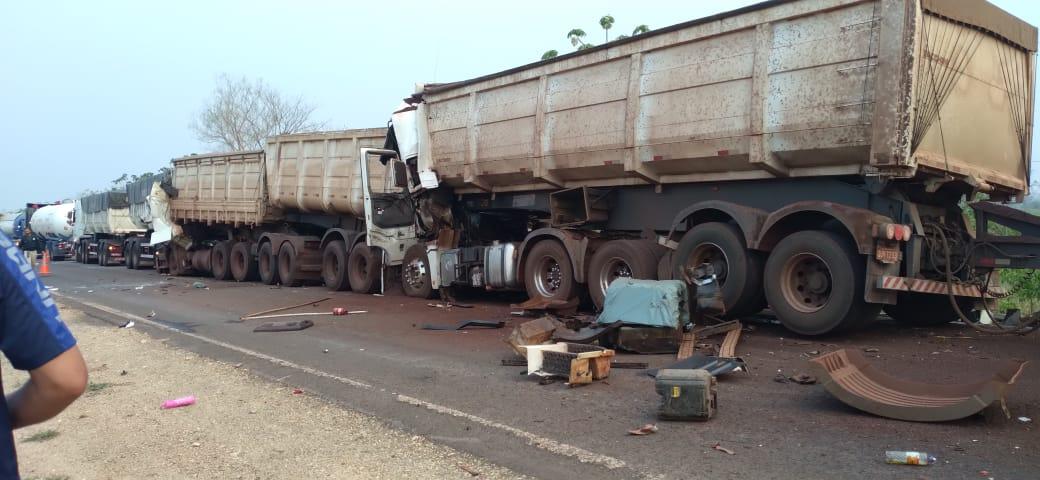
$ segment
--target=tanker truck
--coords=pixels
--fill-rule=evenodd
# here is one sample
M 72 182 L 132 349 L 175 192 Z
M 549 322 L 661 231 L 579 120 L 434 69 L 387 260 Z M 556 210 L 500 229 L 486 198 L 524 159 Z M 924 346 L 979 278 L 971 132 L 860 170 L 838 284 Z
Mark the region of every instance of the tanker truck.
M 393 114 L 385 148 L 362 151 L 368 244 L 388 266 L 400 266 L 405 293 L 424 298 L 447 286 L 526 290 L 531 298 L 558 300 L 587 297 L 601 307 L 607 287 L 617 277 L 688 280 L 696 267 L 710 267 L 720 288 L 726 317 L 739 318 L 769 307 L 785 327 L 802 335 L 819 335 L 865 325 L 884 310 L 899 323 L 919 325 L 993 317 L 972 312 L 989 307 L 1012 286 L 1000 286 L 997 268 L 1040 268 L 1040 219 L 1003 204 L 1022 200 L 1029 190 L 1037 29 L 984 1 L 881 0 L 877 1 L 803 0 L 762 3 L 470 80 L 444 84 L 418 84 L 413 95 Z M 370 158 L 380 158 L 387 171 L 401 173 L 393 191 L 371 191 L 383 169 L 366 168 Z M 975 223 L 966 220 L 960 202 L 969 202 Z M 1002 235 L 994 223 L 1019 232 L 1017 236 Z
M 33 211 L 29 223 L 31 231 L 44 241 L 45 248 L 52 260 L 62 260 L 73 255 L 73 247 L 72 238 L 74 231 L 74 202 L 42 206 Z
M 264 283 L 294 286 L 306 283 L 323 283 L 332 290 L 372 291 L 380 285 L 379 263 L 365 243 L 364 207 L 358 164 L 361 149 L 383 146 L 386 135 L 385 127 L 329 132 L 285 135 L 269 138 L 263 150 L 185 156 L 172 160 L 172 196 L 170 200 L 170 217 L 179 231 L 161 247 L 160 266 L 175 275 L 200 274 L 223 280 L 245 281 L 258 279 Z M 370 159 L 374 166 L 379 166 L 378 159 Z M 370 181 L 382 182 L 378 176 Z
M 136 225 L 130 216 L 130 206 L 126 192 L 116 190 L 84 196 L 75 202 L 74 226 L 75 248 L 75 258 L 78 263 L 97 263 L 101 266 L 109 266 L 126 262 L 124 246 L 127 237 L 143 235 L 146 229 Z

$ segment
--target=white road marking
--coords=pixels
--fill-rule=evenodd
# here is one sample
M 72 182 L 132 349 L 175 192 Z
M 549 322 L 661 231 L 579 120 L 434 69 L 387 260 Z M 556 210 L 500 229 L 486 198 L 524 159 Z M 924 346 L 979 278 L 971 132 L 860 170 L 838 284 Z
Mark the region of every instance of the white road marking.
M 502 431 L 526 441 L 529 445 L 556 454 L 576 459 L 580 462 L 600 465 L 612 470 L 626 467 L 626 463 L 620 459 L 596 453 L 514 427 L 448 407 L 401 394 L 390 393 L 396 401 L 422 407 L 433 412 L 448 415 Z M 356 380 L 326 372 L 198 334 L 181 330 L 147 318 L 78 298 L 55 294 L 58 296 L 65 297 L 92 308 L 133 321 L 143 323 L 159 329 L 172 332 L 227 349 L 280 366 L 295 369 L 308 374 L 333 380 L 348 385 L 376 392 L 372 385 Z M 379 392 L 386 392 L 380 388 Z

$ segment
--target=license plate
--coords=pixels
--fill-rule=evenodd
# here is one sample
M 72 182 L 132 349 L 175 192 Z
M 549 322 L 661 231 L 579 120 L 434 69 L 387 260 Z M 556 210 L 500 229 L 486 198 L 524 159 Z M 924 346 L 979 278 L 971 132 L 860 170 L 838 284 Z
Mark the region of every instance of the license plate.
M 891 264 L 899 262 L 900 258 L 900 249 L 896 246 L 887 246 L 878 244 L 875 253 L 875 258 L 882 263 Z

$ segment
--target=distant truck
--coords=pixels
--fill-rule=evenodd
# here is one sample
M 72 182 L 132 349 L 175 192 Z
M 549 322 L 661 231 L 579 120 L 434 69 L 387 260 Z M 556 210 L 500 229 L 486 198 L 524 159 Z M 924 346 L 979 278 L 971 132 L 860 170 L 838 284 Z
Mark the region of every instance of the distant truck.
M 164 267 L 173 275 L 195 274 L 210 275 L 217 279 L 244 281 L 258 279 L 266 284 L 299 285 L 305 283 L 323 283 L 332 290 L 372 291 L 380 286 L 380 261 L 365 243 L 365 213 L 359 162 L 362 149 L 382 146 L 386 136 L 386 128 L 374 128 L 277 136 L 269 139 L 264 150 L 186 156 L 172 160 L 172 195 L 170 199 L 170 216 L 176 230 L 170 241 L 161 246 Z M 374 189 L 381 192 L 383 177 L 370 179 L 381 184 Z M 378 159 L 372 158 L 372 166 L 379 166 Z
M 405 293 L 429 298 L 440 288 L 525 289 L 530 297 L 560 300 L 587 296 L 601 306 L 609 283 L 619 277 L 687 280 L 696 267 L 712 266 L 728 317 L 742 317 L 769 307 L 789 330 L 809 336 L 857 327 L 873 320 L 882 309 L 899 322 L 918 326 L 965 319 L 1003 293 L 994 268 L 1040 269 L 1040 218 L 994 203 L 1021 201 L 1029 190 L 1037 29 L 986 2 L 805 0 L 761 3 L 467 81 L 422 85 L 394 114 L 386 148 L 362 151 L 367 247 L 390 268 L 400 266 Z M 977 223 L 969 226 L 958 203 L 987 197 L 991 201 L 971 203 Z M 368 174 L 393 178 L 393 190 L 376 192 L 381 182 Z M 998 223 L 1022 234 L 1010 237 L 989 228 Z M 370 158 L 381 158 L 387 168 L 371 169 Z
M 134 225 L 144 232 L 123 236 L 122 248 L 125 255 L 124 265 L 129 269 L 150 268 L 156 266 L 156 254 L 155 245 L 167 242 L 172 238 L 173 229 L 169 216 L 169 198 L 167 192 L 169 177 L 163 176 L 148 175 L 126 185 L 127 201 L 129 208 L 129 218 Z
M 74 231 L 74 203 L 62 203 L 61 204 L 47 205 L 33 209 L 29 224 L 32 232 L 44 241 L 46 250 L 52 260 L 60 261 L 73 256 L 73 245 L 72 238 Z
M 25 218 L 23 210 L 13 210 L 15 211 L 4 212 L 0 212 L 0 232 L 12 239 L 16 240 L 20 238 L 25 225 Z
M 126 262 L 125 245 L 128 238 L 143 236 L 147 230 L 136 224 L 130 217 L 130 205 L 125 191 L 111 191 L 85 196 L 76 201 L 74 218 L 75 252 L 76 261 L 82 263 L 97 263 L 102 266 L 116 265 Z

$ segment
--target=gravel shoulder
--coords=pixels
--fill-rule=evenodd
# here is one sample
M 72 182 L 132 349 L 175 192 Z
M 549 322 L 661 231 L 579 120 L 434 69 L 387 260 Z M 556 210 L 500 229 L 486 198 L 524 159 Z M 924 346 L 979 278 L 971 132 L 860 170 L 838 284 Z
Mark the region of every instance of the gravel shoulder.
M 179 350 L 141 332 L 98 325 L 77 311 L 63 307 L 62 315 L 73 331 L 86 358 L 90 372 L 90 386 L 86 395 L 53 420 L 14 432 L 22 476 L 27 479 L 132 478 L 325 478 L 332 479 L 375 478 L 473 478 L 500 479 L 525 477 L 469 455 L 390 428 L 377 419 L 332 404 L 306 393 L 294 394 L 294 387 L 262 380 L 244 369 Z M 24 382 L 28 375 L 12 369 L 5 360 L 2 373 L 8 392 Z M 160 410 L 163 400 L 196 394 L 199 403 L 178 409 Z M 32 436 L 52 437 L 41 441 L 29 441 Z

